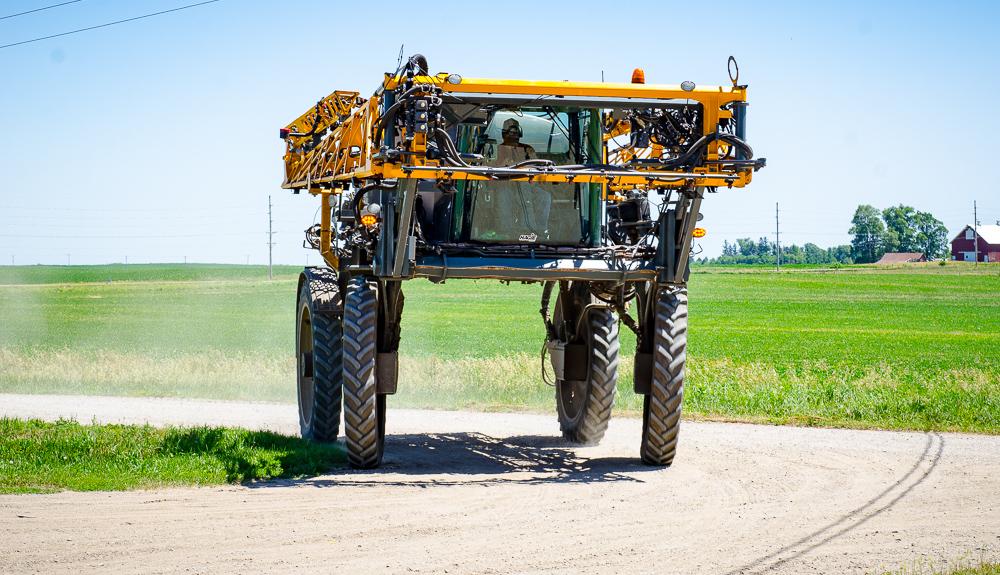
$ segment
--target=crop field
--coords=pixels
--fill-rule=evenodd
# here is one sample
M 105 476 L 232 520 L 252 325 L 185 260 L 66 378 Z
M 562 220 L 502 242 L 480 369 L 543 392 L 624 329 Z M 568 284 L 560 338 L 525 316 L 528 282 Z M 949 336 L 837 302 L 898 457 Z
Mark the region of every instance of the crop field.
M 951 263 L 945 266 L 850 267 L 842 269 L 796 269 L 776 274 L 772 270 L 696 267 L 690 279 L 689 361 L 685 401 L 687 416 L 767 422 L 909 429 L 948 429 L 996 433 L 1000 425 L 1000 266 Z M 133 266 L 0 267 L 0 392 L 196 397 L 294 402 L 294 307 L 298 267 L 277 267 L 273 281 L 260 266 Z M 389 399 L 390 405 L 425 408 L 554 411 L 554 392 L 541 381 L 541 350 L 544 332 L 539 314 L 540 285 L 502 285 L 494 281 L 450 281 L 442 287 L 417 279 L 406 284 L 399 393 Z M 641 398 L 630 391 L 634 336 L 622 325 L 622 361 L 616 410 L 629 415 L 642 411 Z

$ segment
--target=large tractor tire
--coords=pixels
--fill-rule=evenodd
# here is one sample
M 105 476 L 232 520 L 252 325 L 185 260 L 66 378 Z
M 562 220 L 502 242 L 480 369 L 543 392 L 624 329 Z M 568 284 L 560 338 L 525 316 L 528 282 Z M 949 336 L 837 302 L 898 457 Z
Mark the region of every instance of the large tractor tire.
M 344 299 L 343 347 L 344 413 L 346 446 L 350 465 L 355 468 L 370 469 L 377 467 L 381 462 L 384 442 L 385 397 L 376 394 L 376 348 L 378 309 L 378 289 L 375 280 L 361 277 L 355 277 L 349 280 Z
M 556 393 L 558 418 L 563 436 L 567 441 L 583 444 L 597 444 L 602 440 L 607 429 L 615 396 L 618 376 L 619 346 L 617 317 L 612 311 L 604 308 L 597 308 L 584 312 L 582 308 L 591 301 L 588 293 L 587 300 L 580 302 L 578 309 L 580 313 L 588 313 L 584 323 L 584 342 L 587 346 L 587 380 L 572 380 L 556 379 Z M 560 323 L 562 306 L 557 302 L 556 320 Z
M 300 429 L 303 438 L 321 442 L 332 442 L 337 439 L 341 414 L 342 392 L 342 379 L 341 320 L 335 315 L 317 311 L 318 294 L 312 292 L 319 286 L 306 280 L 302 286 L 299 296 L 296 333 L 297 383 Z M 336 283 L 323 283 L 322 288 L 328 292 L 337 290 Z
M 646 395 L 644 402 L 642 440 L 640 450 L 642 460 L 645 464 L 655 466 L 666 466 L 671 464 L 675 456 L 678 439 L 681 414 L 685 371 L 687 332 L 687 307 L 688 301 L 686 289 L 662 288 L 657 295 L 654 312 L 655 316 L 652 379 L 650 393 Z

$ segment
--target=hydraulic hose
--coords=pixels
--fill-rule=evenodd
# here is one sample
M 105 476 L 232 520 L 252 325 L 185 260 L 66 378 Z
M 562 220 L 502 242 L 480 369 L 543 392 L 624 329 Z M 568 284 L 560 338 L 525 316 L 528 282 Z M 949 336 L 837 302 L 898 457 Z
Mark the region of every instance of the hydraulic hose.
M 360 205 L 363 198 L 370 192 L 377 189 L 388 190 L 395 190 L 397 182 L 396 180 L 385 180 L 385 181 L 368 184 L 359 189 L 351 200 L 355 219 L 356 227 L 361 221 Z M 391 184 L 386 182 L 392 182 Z
M 679 157 L 669 161 L 663 162 L 664 167 L 670 169 L 690 163 L 693 159 L 700 155 L 711 142 L 718 140 L 725 142 L 741 149 L 745 154 L 747 159 L 752 159 L 753 155 L 752 148 L 742 140 L 733 135 L 727 134 L 712 133 L 704 136 L 694 143 L 689 150 Z
M 402 94 L 397 101 L 382 114 L 376 126 L 375 137 L 374 142 L 382 142 L 382 133 L 388 123 L 394 119 L 396 113 L 400 107 L 406 103 L 407 99 L 412 95 L 418 92 L 430 92 L 432 89 L 431 85 L 426 83 L 413 87 Z
M 513 165 L 508 167 L 513 168 L 518 168 L 537 165 L 541 166 L 550 167 L 554 167 L 554 163 L 550 160 L 542 159 L 529 159 Z
M 550 299 L 556 282 L 554 281 L 546 281 L 544 284 L 542 296 L 540 313 L 542 316 L 548 336 L 548 340 L 553 340 L 557 339 L 554 327 L 552 324 L 549 312 Z
M 473 167 L 461 159 L 461 155 L 450 136 L 446 131 L 440 128 L 435 128 L 435 134 L 437 137 L 439 147 L 443 147 L 446 154 L 445 158 L 452 166 L 457 167 L 469 168 Z

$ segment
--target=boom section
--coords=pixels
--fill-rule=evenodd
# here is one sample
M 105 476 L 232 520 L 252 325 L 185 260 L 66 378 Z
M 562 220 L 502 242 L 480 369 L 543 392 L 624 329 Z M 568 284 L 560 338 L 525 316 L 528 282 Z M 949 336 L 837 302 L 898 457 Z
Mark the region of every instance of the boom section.
M 723 87 L 474 79 L 442 74 L 433 76 L 387 76 L 372 98 L 365 100 L 355 92 L 335 91 L 280 132 L 286 143 L 284 188 L 319 193 L 325 190 L 337 193 L 355 181 L 412 178 L 440 181 L 498 179 L 544 183 L 601 183 L 609 195 L 640 185 L 644 188 L 743 187 L 751 181 L 753 172 L 765 163 L 752 158 L 752 150 L 744 143 L 746 86 Z M 499 167 L 482 165 L 474 154 L 466 153 L 456 140 L 463 126 L 485 125 L 488 116 L 499 111 L 517 111 L 523 107 L 600 110 L 601 162 L 560 166 L 539 162 L 523 166 Z

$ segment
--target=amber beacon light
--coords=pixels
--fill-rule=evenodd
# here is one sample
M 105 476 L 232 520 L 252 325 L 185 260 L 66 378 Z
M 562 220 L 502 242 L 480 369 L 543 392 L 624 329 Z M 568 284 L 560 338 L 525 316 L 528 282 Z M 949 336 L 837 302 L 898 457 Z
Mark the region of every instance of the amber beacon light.
M 707 233 L 705 229 L 701 228 L 695 228 L 692 235 L 697 238 L 704 237 Z
M 644 74 L 644 70 L 638 68 L 633 71 L 632 78 L 632 84 L 645 84 Z

